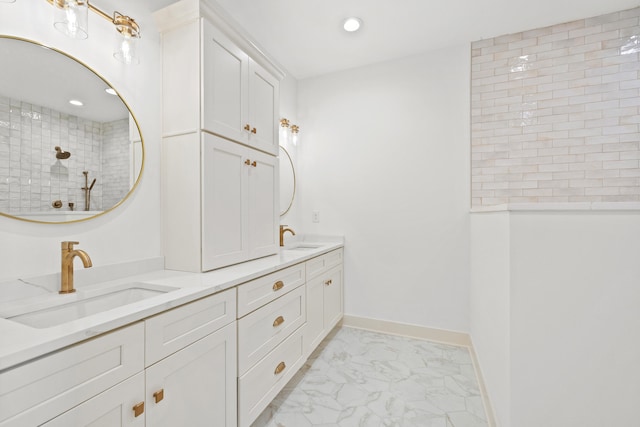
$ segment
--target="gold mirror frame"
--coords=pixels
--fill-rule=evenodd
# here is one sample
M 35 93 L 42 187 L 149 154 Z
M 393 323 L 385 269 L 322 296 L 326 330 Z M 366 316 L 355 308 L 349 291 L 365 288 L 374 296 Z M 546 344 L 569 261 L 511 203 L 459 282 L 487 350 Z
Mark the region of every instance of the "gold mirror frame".
M 138 120 L 129 105 L 115 88 L 97 71 L 80 60 L 63 51 L 46 45 L 36 41 L 14 36 L 0 34 L 0 39 L 8 39 L 28 43 L 47 49 L 63 56 L 71 60 L 85 68 L 86 70 L 91 72 L 103 82 L 107 86 L 115 90 L 117 96 L 129 113 L 135 124 L 140 140 L 141 156 L 140 165 L 140 169 L 134 183 L 124 197 L 112 206 L 94 215 L 83 218 L 64 221 L 43 221 L 24 218 L 0 211 L 0 216 L 26 222 L 44 224 L 66 224 L 83 222 L 100 217 L 112 211 L 123 204 L 131 196 L 138 186 L 142 178 L 144 172 L 146 156 L 146 152 L 143 134 L 142 134 Z
M 293 189 L 290 201 L 286 210 L 280 212 L 280 217 L 281 217 L 287 214 L 291 208 L 293 204 L 295 198 L 296 190 L 296 177 L 295 168 L 291 157 L 287 150 L 280 144 L 279 149 L 283 151 L 285 154 L 291 167 L 292 174 L 293 178 Z M 280 156 L 280 162 L 283 162 L 282 156 Z

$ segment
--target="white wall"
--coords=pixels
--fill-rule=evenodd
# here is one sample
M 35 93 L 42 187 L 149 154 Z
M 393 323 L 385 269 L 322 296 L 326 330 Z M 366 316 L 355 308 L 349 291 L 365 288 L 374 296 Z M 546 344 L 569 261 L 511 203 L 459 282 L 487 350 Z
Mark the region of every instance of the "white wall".
M 33 224 L 0 217 L 0 280 L 55 272 L 59 271 L 60 242 L 64 240 L 78 240 L 91 257 L 95 266 L 161 256 L 159 183 L 160 99 L 160 47 L 158 34 L 147 6 L 131 2 L 117 3 L 118 10 L 135 18 L 142 28 L 143 36 L 140 47 L 143 56 L 141 66 L 127 67 L 112 59 L 116 31 L 111 24 L 91 12 L 89 18 L 89 39 L 82 41 L 72 40 L 57 32 L 52 25 L 52 6 L 42 0 L 21 0 L 11 4 L 0 4 L 0 33 L 34 40 L 70 53 L 102 74 L 122 95 L 139 121 L 146 148 L 146 155 L 143 179 L 139 187 L 126 203 L 107 215 L 87 222 L 64 225 Z M 2 66 L 10 66 L 10 60 L 3 57 Z
M 638 425 L 637 407 L 640 399 L 640 268 L 640 212 L 627 213 L 511 213 L 511 256 L 512 274 L 511 297 L 511 333 L 512 425 L 519 427 L 566 427 L 633 426 Z
M 471 244 L 470 329 L 473 344 L 496 417 L 504 427 L 510 426 L 510 413 L 511 387 L 510 364 L 511 355 L 510 348 L 510 287 L 511 281 L 509 212 L 471 214 Z
M 301 143 L 298 149 L 300 185 L 300 213 L 305 233 L 345 235 L 345 310 L 346 314 L 467 332 L 469 328 L 468 302 L 469 298 L 469 96 L 470 53 L 468 46 L 459 46 L 407 58 L 299 81 L 299 113 L 301 124 Z M 311 223 L 312 211 L 320 212 L 320 223 Z
M 291 124 L 299 124 L 297 111 L 298 109 L 298 81 L 294 77 L 287 75 L 280 83 L 280 118 L 287 118 Z M 288 226 L 298 233 L 298 238 L 302 231 L 299 213 L 300 188 L 298 187 L 294 196 L 294 200 L 290 209 L 285 215 L 280 218 L 280 224 L 284 224 Z M 289 137 L 287 141 L 280 141 L 280 145 L 284 147 L 291 157 L 295 169 L 296 177 L 299 177 L 298 157 L 297 146 L 292 143 L 291 135 L 289 132 Z M 288 234 L 285 235 L 285 243 L 290 241 L 293 238 Z M 286 158 L 281 157 L 280 162 L 287 161 Z M 281 207 L 281 209 L 286 209 L 286 207 Z
M 471 335 L 493 406 L 502 427 L 637 426 L 637 403 L 640 399 L 640 344 L 637 338 L 640 334 L 640 286 L 640 213 L 636 211 L 622 212 L 519 212 L 472 214 Z

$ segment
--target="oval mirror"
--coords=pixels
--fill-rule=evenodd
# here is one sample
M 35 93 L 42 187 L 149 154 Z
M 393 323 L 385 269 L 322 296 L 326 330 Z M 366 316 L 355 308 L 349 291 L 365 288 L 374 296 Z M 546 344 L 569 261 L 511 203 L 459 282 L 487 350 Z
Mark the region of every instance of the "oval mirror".
M 3 65 L 0 69 L 0 215 L 36 222 L 56 223 L 82 221 L 102 214 L 120 205 L 131 193 L 139 181 L 143 169 L 144 147 L 138 124 L 124 101 L 105 79 L 78 60 L 62 52 L 29 40 L 7 36 L 0 36 L 0 55 L 3 59 Z
M 290 209 L 294 200 L 296 188 L 296 179 L 294 165 L 291 157 L 284 147 L 280 146 L 279 162 L 280 172 L 280 216 L 284 216 Z

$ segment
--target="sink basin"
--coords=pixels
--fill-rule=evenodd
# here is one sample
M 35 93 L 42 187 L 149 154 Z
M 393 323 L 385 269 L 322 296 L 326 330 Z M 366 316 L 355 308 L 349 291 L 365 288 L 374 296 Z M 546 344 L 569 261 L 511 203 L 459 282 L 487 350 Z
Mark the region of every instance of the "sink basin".
M 283 248 L 286 250 L 294 250 L 299 251 L 310 250 L 318 248 L 322 246 L 322 244 L 321 244 L 300 243 L 293 246 Z
M 66 295 L 49 295 L 46 301 L 35 301 L 31 304 L 1 311 L 0 317 L 36 328 L 47 328 L 96 314 L 167 293 L 178 288 L 167 286 L 133 282 L 106 288 L 87 290 L 79 290 L 75 293 Z

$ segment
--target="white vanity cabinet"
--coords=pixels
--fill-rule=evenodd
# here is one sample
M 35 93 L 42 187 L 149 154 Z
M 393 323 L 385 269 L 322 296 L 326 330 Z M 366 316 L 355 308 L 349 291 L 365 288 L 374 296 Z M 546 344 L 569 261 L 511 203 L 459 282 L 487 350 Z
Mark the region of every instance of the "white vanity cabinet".
M 202 71 L 202 129 L 274 155 L 278 155 L 278 132 L 279 80 L 261 66 L 238 46 L 208 21 L 204 19 L 202 33 L 203 64 Z
M 309 356 L 313 351 L 343 317 L 343 249 L 338 249 L 310 260 L 306 262 L 307 281 L 306 286 L 307 310 L 307 323 L 304 335 L 305 357 Z
M 238 286 L 238 427 L 249 427 L 251 424 L 300 368 L 305 360 L 302 336 L 306 319 L 306 294 L 304 284 L 304 263 L 300 263 Z
M 154 14 L 162 34 L 163 74 L 162 102 L 163 106 L 162 197 L 165 268 L 193 272 L 202 272 L 277 253 L 279 244 L 278 233 L 279 220 L 278 147 L 279 82 L 283 75 L 269 60 L 216 14 L 215 7 L 206 0 L 182 0 Z
M 31 426 L 40 425 L 140 372 L 144 370 L 144 329 L 142 321 L 132 325 L 61 350 L 44 357 L 22 364 L 0 373 L 0 426 Z M 109 398 L 107 406 L 111 409 L 128 406 L 129 412 L 133 406 L 129 398 L 117 393 Z M 143 401 L 143 389 L 138 389 L 137 403 Z
M 137 323 L 61 350 L 0 373 L 0 426 L 4 427 L 45 425 L 49 427 L 86 426 L 147 426 L 212 425 L 224 427 L 237 427 L 237 389 L 236 290 L 230 289 L 167 311 Z

